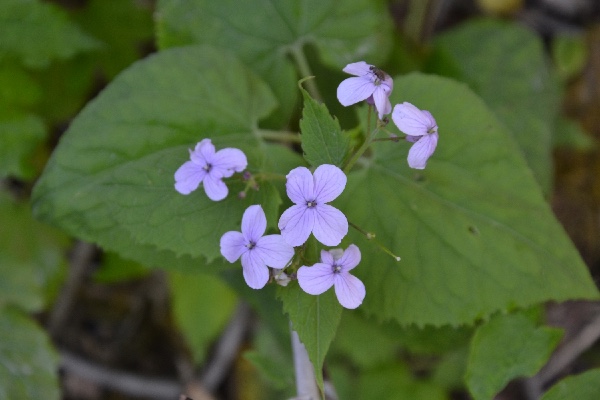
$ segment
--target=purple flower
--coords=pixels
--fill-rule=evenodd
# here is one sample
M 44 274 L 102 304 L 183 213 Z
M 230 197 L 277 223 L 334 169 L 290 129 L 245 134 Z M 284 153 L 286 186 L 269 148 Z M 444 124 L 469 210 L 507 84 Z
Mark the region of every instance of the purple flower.
M 191 161 L 186 161 L 175 173 L 175 189 L 180 193 L 186 195 L 197 189 L 202 181 L 206 193 L 209 198 L 214 201 L 218 201 L 224 199 L 228 193 L 228 189 L 221 179 L 230 177 L 236 172 L 241 172 L 247 167 L 247 160 L 245 155 L 241 150 L 233 148 L 225 148 L 215 152 L 215 148 L 210 139 L 204 139 L 198 143 L 193 151 L 190 150 L 190 157 Z
M 260 205 L 252 205 L 243 213 L 241 232 L 233 231 L 226 232 L 221 238 L 220 243 L 221 254 L 231 263 L 235 262 L 240 256 L 245 281 L 252 289 L 260 289 L 264 287 L 269 279 L 269 267 L 283 269 L 294 255 L 294 248 L 284 241 L 281 235 L 264 235 L 267 224 L 265 214 Z
M 395 105 L 392 115 L 392 119 L 399 129 L 407 135 L 405 140 L 414 143 L 408 154 L 408 163 L 411 168 L 418 169 L 424 169 L 430 156 L 432 155 L 436 148 L 438 140 L 438 128 L 435 120 L 429 111 L 419 109 L 410 103 L 406 102 Z
M 365 296 L 366 292 L 364 284 L 356 277 L 350 274 L 349 271 L 356 267 L 359 263 L 361 259 L 361 253 L 357 246 L 352 244 L 344 252 L 340 249 L 334 249 L 329 251 L 321 250 L 321 263 L 316 263 L 311 267 L 303 266 L 298 269 L 297 274 L 297 278 L 300 286 L 307 294 L 318 295 L 323 293 L 333 286 L 338 300 L 343 307 L 350 309 L 355 309 L 361 304 Z
M 382 119 L 384 114 L 389 114 L 392 110 L 391 104 L 388 98 L 390 96 L 393 86 L 392 78 L 386 73 L 374 66 L 362 61 L 349 64 L 342 70 L 357 77 L 346 78 L 338 87 L 337 92 L 338 99 L 343 106 L 349 106 L 365 99 L 370 104 L 374 104 L 378 112 L 379 119 Z
M 311 232 L 314 234 L 315 238 L 325 245 L 332 246 L 339 244 L 348 231 L 348 222 L 344 214 L 336 208 L 325 203 L 332 201 L 340 195 L 345 187 L 347 179 L 343 171 L 334 165 L 324 164 L 315 169 L 314 176 L 306 167 L 299 167 L 292 170 L 287 176 L 286 189 L 288 196 L 295 204 L 286 210 L 281 216 L 278 225 L 286 242 L 293 246 L 299 246 L 306 242 Z

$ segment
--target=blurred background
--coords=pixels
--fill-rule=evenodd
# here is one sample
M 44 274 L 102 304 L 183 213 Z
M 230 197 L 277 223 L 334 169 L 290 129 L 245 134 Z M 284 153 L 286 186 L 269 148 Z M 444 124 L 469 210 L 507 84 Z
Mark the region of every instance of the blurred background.
M 34 183 L 73 117 L 124 68 L 156 51 L 154 27 L 156 2 L 151 0 L 65 0 L 49 1 L 1 0 L 0 5 L 0 398 L 113 400 L 118 399 L 178 399 L 183 392 L 191 399 L 291 399 L 295 394 L 291 351 L 283 317 L 275 322 L 255 313 L 223 280 L 214 277 L 150 269 L 62 233 L 32 219 L 29 200 Z M 382 68 L 392 75 L 416 70 L 446 75 L 465 82 L 497 112 L 504 123 L 526 134 L 528 124 L 548 124 L 551 168 L 535 171 L 555 212 L 598 282 L 600 270 L 600 0 L 384 0 L 395 24 L 394 53 Z M 365 348 L 348 355 L 345 341 L 335 341 L 325 364 L 331 399 L 471 399 L 462 382 L 470 328 L 426 329 L 399 328 L 390 323 L 376 329 L 359 313 L 344 316 L 341 329 L 354 330 L 365 337 Z M 600 303 L 570 302 L 546 305 L 548 324 L 565 328 L 566 334 L 555 355 L 537 377 L 512 381 L 497 399 L 532 400 L 563 375 L 600 366 Z M 518 64 L 503 65 L 503 56 L 509 52 L 519 52 L 531 45 L 542 50 L 543 57 L 530 59 L 525 53 Z M 537 76 L 549 87 L 542 97 L 530 95 L 519 82 Z M 494 81 L 515 84 L 507 92 L 521 110 L 501 109 L 508 99 L 499 97 Z M 334 114 L 346 112 L 327 95 L 325 100 Z M 314 61 L 314 71 L 325 68 Z

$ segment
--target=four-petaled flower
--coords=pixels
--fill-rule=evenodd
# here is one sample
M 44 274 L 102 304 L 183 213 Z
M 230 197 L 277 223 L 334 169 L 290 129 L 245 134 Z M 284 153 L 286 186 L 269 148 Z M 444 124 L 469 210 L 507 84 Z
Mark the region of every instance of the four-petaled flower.
M 361 253 L 357 246 L 351 244 L 344 252 L 340 249 L 334 249 L 329 251 L 321 250 L 321 262 L 315 264 L 311 267 L 305 266 L 300 267 L 297 272 L 297 277 L 299 285 L 307 294 L 318 295 L 323 293 L 333 286 L 338 300 L 343 307 L 350 309 L 356 309 L 362 302 L 366 293 L 365 287 L 361 280 L 348 272 L 358 265 L 361 259 Z
M 222 179 L 230 177 L 236 172 L 241 172 L 247 167 L 247 160 L 245 155 L 241 150 L 233 148 L 225 148 L 215 152 L 215 148 L 210 139 L 204 139 L 197 144 L 194 150 L 190 150 L 190 157 L 191 161 L 186 161 L 175 173 L 175 189 L 180 193 L 186 195 L 197 189 L 202 181 L 207 196 L 212 200 L 217 201 L 224 199 L 228 193 L 228 189 Z
M 430 156 L 432 155 L 436 148 L 438 140 L 438 127 L 434 118 L 430 112 L 425 110 L 421 110 L 410 103 L 406 102 L 395 105 L 392 115 L 392 119 L 399 129 L 407 135 L 405 140 L 414 143 L 410 149 L 408 155 L 408 163 L 411 168 L 418 169 L 424 169 Z
M 339 84 L 337 91 L 337 95 L 338 99 L 343 106 L 349 106 L 365 99 L 370 104 L 374 104 L 380 120 L 385 114 L 389 114 L 392 110 L 391 104 L 388 98 L 390 96 L 393 86 L 393 80 L 388 74 L 374 66 L 362 61 L 354 63 L 348 64 L 342 71 L 357 76 L 346 79 Z
M 332 201 L 340 195 L 345 187 L 347 179 L 343 171 L 334 165 L 324 164 L 315 169 L 314 176 L 306 167 L 298 167 L 292 170 L 287 176 L 286 189 L 288 196 L 295 204 L 289 208 L 281 215 L 278 225 L 286 242 L 293 246 L 299 246 L 306 242 L 312 231 L 317 240 L 328 246 L 334 246 L 339 244 L 348 231 L 348 222 L 344 214 L 336 208 L 325 203 Z
M 241 232 L 233 231 L 226 232 L 221 238 L 220 243 L 221 254 L 231 263 L 235 262 L 240 256 L 245 281 L 252 289 L 262 289 L 269 280 L 269 267 L 283 270 L 294 255 L 294 248 L 284 241 L 281 235 L 269 235 L 263 236 L 266 230 L 267 223 L 263 208 L 259 205 L 252 205 L 245 210 L 242 219 Z

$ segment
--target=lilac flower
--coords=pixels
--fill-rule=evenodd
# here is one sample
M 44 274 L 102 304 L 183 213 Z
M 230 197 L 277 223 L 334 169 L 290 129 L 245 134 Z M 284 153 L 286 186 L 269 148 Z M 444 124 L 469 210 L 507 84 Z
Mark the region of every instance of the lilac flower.
M 204 139 L 198 143 L 193 151 L 190 150 L 190 157 L 191 161 L 186 161 L 175 173 L 175 189 L 180 193 L 186 195 L 197 189 L 202 181 L 206 193 L 209 198 L 214 201 L 218 201 L 224 199 L 228 193 L 228 189 L 221 179 L 230 177 L 236 172 L 241 172 L 247 167 L 247 160 L 245 155 L 241 150 L 233 148 L 225 148 L 215 152 L 215 148 L 210 139 Z
M 240 256 L 245 281 L 252 289 L 259 289 L 265 286 L 269 278 L 269 267 L 283 269 L 294 255 L 294 248 L 284 241 L 281 235 L 264 235 L 267 224 L 265 214 L 260 205 L 252 205 L 243 213 L 241 232 L 233 231 L 226 232 L 221 238 L 220 243 L 221 254 L 231 263 L 235 262 Z
M 391 104 L 388 98 L 390 96 L 393 86 L 392 78 L 386 73 L 374 66 L 362 61 L 349 64 L 342 70 L 357 77 L 346 78 L 338 87 L 337 92 L 338 99 L 343 106 L 349 106 L 365 99 L 370 104 L 374 104 L 378 112 L 379 119 L 382 119 L 384 114 L 389 114 L 392 110 Z
M 413 143 L 408 155 L 408 163 L 411 168 L 418 169 L 424 169 L 429 158 L 435 150 L 438 142 L 438 126 L 432 114 L 428 111 L 419 109 L 410 103 L 406 102 L 395 105 L 392 115 L 392 119 L 401 131 L 407 134 L 406 140 Z
M 324 164 L 315 169 L 314 176 L 306 167 L 299 167 L 292 170 L 287 176 L 286 188 L 288 196 L 295 204 L 286 210 L 281 216 L 278 225 L 286 242 L 293 246 L 300 246 L 306 241 L 312 232 L 317 240 L 328 246 L 333 246 L 339 244 L 348 231 L 348 222 L 344 214 L 336 208 L 325 203 L 332 201 L 340 195 L 345 187 L 347 179 L 344 173 L 335 165 Z
M 365 296 L 366 292 L 364 284 L 356 277 L 350 274 L 349 271 L 356 267 L 359 263 L 361 259 L 361 253 L 357 246 L 352 244 L 344 252 L 340 249 L 334 249 L 329 251 L 321 250 L 321 263 L 316 263 L 311 267 L 303 266 L 298 269 L 297 274 L 297 278 L 300 286 L 307 294 L 318 295 L 323 293 L 333 286 L 338 300 L 343 307 L 350 309 L 355 309 L 361 304 Z

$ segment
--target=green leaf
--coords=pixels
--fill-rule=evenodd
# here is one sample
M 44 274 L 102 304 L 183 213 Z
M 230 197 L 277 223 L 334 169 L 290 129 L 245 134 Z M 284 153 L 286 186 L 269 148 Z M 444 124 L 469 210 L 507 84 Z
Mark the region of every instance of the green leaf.
M 593 369 L 575 376 L 570 376 L 561 380 L 553 386 L 542 396 L 541 400 L 596 400 L 600 391 L 600 369 Z
M 552 55 L 558 72 L 562 80 L 565 81 L 576 76 L 582 72 L 589 57 L 589 52 L 587 46 L 585 35 L 559 35 L 553 37 L 551 44 Z
M 0 193 L 0 220 L 2 224 L 0 231 L 0 286 L 0 307 L 10 304 L 18 306 L 28 311 L 38 311 L 43 308 L 45 297 L 45 286 L 59 270 L 60 266 L 65 263 L 64 252 L 69 242 L 63 234 L 33 219 L 28 204 L 20 204 L 12 202 L 4 193 Z
M 324 164 L 331 164 L 341 167 L 344 160 L 349 150 L 349 139 L 345 136 L 340 127 L 338 120 L 330 115 L 325 105 L 313 100 L 306 90 L 300 88 L 304 99 L 304 107 L 300 127 L 302 135 L 302 148 L 304 152 L 304 156 L 308 163 L 315 167 Z
M 3 109 L 12 108 L 23 108 L 31 106 L 37 103 L 41 99 L 42 92 L 39 86 L 35 80 L 19 66 L 8 63 L 3 63 L 0 67 L 0 105 Z
M 364 59 L 376 64 L 386 57 L 389 49 L 392 23 L 383 3 L 369 0 L 331 0 L 281 1 L 261 0 L 249 2 L 241 2 L 234 0 L 213 1 L 209 0 L 161 0 L 158 4 L 158 46 L 163 48 L 192 43 L 205 43 L 232 51 L 257 72 L 272 88 L 280 103 L 279 121 L 287 123 L 296 103 L 296 86 L 297 77 L 289 57 L 294 55 L 306 45 L 316 46 L 324 62 L 333 68 L 340 69 L 347 63 Z
M 439 127 L 439 143 L 425 170 L 409 170 L 406 158 L 410 143 L 374 142 L 372 158 L 363 163 L 363 169 L 350 172 L 346 189 L 334 204 L 355 224 L 366 231 L 375 233 L 377 241 L 403 258 L 399 263 L 355 230 L 351 230 L 344 242 L 359 245 L 363 261 L 352 271 L 365 283 L 367 295 L 361 309 L 382 319 L 394 318 L 402 324 L 467 324 L 497 311 L 523 307 L 549 300 L 563 300 L 575 298 L 598 298 L 598 292 L 580 256 L 552 214 L 517 147 L 502 126 L 481 100 L 466 87 L 446 78 L 415 74 L 394 79 L 394 91 L 391 97 L 392 104 L 408 101 L 433 113 Z
M 543 327 L 536 327 L 534 323 L 525 316 L 520 314 L 500 315 L 493 318 L 477 330 L 472 341 L 465 379 L 468 387 L 475 400 L 489 400 L 505 386 L 512 379 L 523 376 L 532 376 L 543 366 L 562 337 L 562 329 Z
M 554 121 L 551 117 L 559 112 L 560 100 L 560 92 L 557 81 L 551 73 L 541 39 L 536 34 L 516 23 L 511 23 L 484 19 L 470 21 L 439 36 L 436 40 L 436 47 L 451 60 L 453 73 L 457 68 L 461 79 L 469 85 L 489 106 L 510 131 L 521 148 L 524 155 L 538 182 L 546 194 L 550 190 L 552 175 L 551 142 Z M 437 72 L 446 73 L 442 70 Z
M 199 365 L 203 363 L 210 346 L 219 335 L 234 311 L 237 300 L 235 293 L 216 276 L 205 274 L 179 273 L 171 272 L 169 276 L 172 303 L 175 320 L 186 340 L 194 357 L 195 363 Z
M 284 312 L 287 313 L 294 329 L 307 350 L 309 358 L 313 364 L 319 388 L 323 391 L 323 377 L 322 373 L 324 358 L 335 335 L 342 313 L 342 308 L 335 296 L 333 289 L 318 296 L 310 295 L 302 291 L 296 283 L 291 283 L 286 287 L 279 287 L 278 296 L 283 303 Z
M 425 379 L 418 379 L 414 378 L 406 366 L 399 364 L 393 364 L 380 367 L 361 374 L 359 380 L 358 392 L 355 398 L 359 400 L 377 400 L 381 399 L 392 400 L 403 400 L 407 399 L 416 400 L 448 400 L 449 398 L 443 389 L 439 387 L 429 380 Z
M 151 269 L 143 265 L 131 260 L 121 258 L 117 253 L 105 252 L 102 256 L 101 266 L 95 272 L 93 276 L 95 281 L 103 283 L 113 283 L 142 278 L 148 275 L 151 271 Z
M 36 324 L 16 309 L 0 307 L 0 366 L 0 399 L 33 399 L 56 400 L 61 398 L 59 389 L 58 370 L 58 358 L 45 332 Z
M 46 134 L 46 129 L 42 120 L 37 116 L 30 114 L 15 114 L 10 117 L 6 116 L 0 116 L 0 178 L 11 176 L 21 179 L 32 179 L 38 172 L 32 162 L 33 155 L 45 138 Z
M 234 58 L 211 48 L 199 46 L 167 50 L 139 62 L 120 75 L 92 102 L 75 119 L 54 152 L 42 176 L 34 189 L 34 211 L 37 216 L 87 241 L 96 242 L 107 249 L 150 266 L 201 268 L 212 268 L 197 260 L 202 256 L 210 262 L 220 256 L 218 242 L 220 235 L 230 230 L 239 230 L 242 213 L 250 204 L 262 204 L 270 226 L 275 226 L 281 201 L 277 189 L 267 181 L 261 182 L 259 191 L 250 190 L 246 199 L 240 200 L 236 194 L 244 189 L 244 184 L 237 176 L 226 180 L 230 190 L 228 198 L 218 203 L 209 200 L 202 187 L 186 197 L 174 190 L 174 173 L 189 157 L 188 149 L 204 138 L 212 138 L 216 148 L 233 147 L 243 149 L 249 160 L 249 172 L 260 172 L 274 146 L 259 141 L 255 132 L 257 120 L 267 114 L 275 107 L 275 101 L 266 85 Z M 220 260 L 213 268 L 223 268 Z
M 25 66 L 33 68 L 46 68 L 53 60 L 70 58 L 76 53 L 98 48 L 100 43 L 83 32 L 73 23 L 68 19 L 67 14 L 56 5 L 35 0 L 3 0 L 0 5 L 0 61 L 4 62 L 7 59 L 15 59 L 21 61 Z

